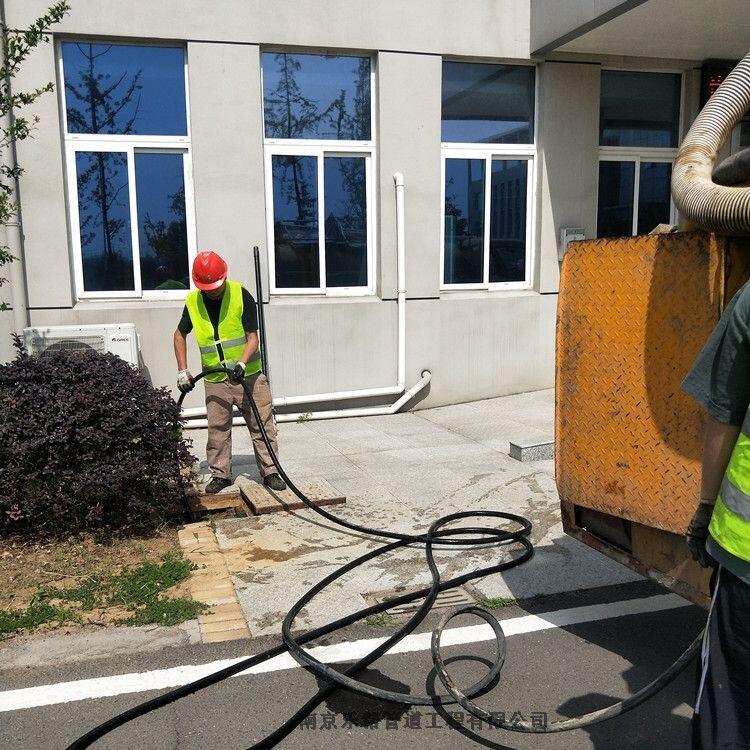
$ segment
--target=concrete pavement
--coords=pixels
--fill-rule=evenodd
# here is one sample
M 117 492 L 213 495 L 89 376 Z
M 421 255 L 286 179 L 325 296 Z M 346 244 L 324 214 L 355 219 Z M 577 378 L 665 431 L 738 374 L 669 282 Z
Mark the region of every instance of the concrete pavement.
M 412 533 L 425 532 L 434 519 L 452 512 L 479 509 L 502 510 L 526 516 L 533 524 L 534 558 L 519 568 L 473 582 L 476 598 L 512 597 L 517 599 L 639 580 L 639 576 L 562 533 L 552 460 L 522 463 L 508 456 L 510 440 L 551 439 L 553 432 L 554 391 L 548 390 L 459 405 L 392 415 L 278 425 L 281 460 L 292 479 L 322 477 L 347 496 L 347 504 L 328 509 L 345 519 L 373 527 Z M 341 565 L 380 543 L 336 527 L 308 510 L 252 518 L 216 521 L 215 530 L 220 548 L 225 552 L 239 600 L 253 635 L 275 634 L 286 611 L 310 586 Z M 296 624 L 308 628 L 367 605 L 370 597 L 397 589 L 423 585 L 430 582 L 422 549 L 407 548 L 378 559 L 335 584 L 327 594 L 310 603 Z M 440 550 L 437 558 L 446 579 L 489 564 L 498 557 L 498 548 Z M 244 426 L 233 429 L 235 472 L 258 479 L 249 436 Z M 194 455 L 203 456 L 206 431 L 191 431 Z M 506 548 L 501 554 L 515 554 Z

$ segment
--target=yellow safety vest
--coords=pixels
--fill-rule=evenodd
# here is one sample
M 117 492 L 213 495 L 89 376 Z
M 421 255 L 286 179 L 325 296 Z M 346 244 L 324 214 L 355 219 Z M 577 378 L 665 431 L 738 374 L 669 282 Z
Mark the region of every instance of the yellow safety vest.
M 709 528 L 709 532 L 717 544 L 735 556 L 750 562 L 750 410 L 743 423 L 742 429 L 734 448 L 719 492 Z
M 214 328 L 207 311 L 200 290 L 193 290 L 186 296 L 186 306 L 191 320 L 201 356 L 202 370 L 224 365 L 232 369 L 244 350 L 246 342 L 246 334 L 242 323 L 243 305 L 242 284 L 232 281 L 227 281 L 225 290 L 221 303 L 218 328 L 218 338 L 215 338 Z M 261 352 L 257 350 L 245 367 L 245 377 L 259 372 L 262 368 Z M 220 382 L 228 378 L 224 372 L 207 375 L 204 380 L 211 382 Z

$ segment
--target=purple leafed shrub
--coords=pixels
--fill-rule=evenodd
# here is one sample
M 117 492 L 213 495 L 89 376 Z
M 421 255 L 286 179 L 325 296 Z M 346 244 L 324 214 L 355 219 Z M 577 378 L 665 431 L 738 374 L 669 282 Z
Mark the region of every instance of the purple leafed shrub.
M 19 355 L 13 362 L 0 366 L 0 535 L 13 530 L 71 530 L 96 527 L 139 529 L 155 525 L 168 513 L 179 507 L 188 481 L 181 471 L 193 463 L 181 432 L 178 407 L 166 388 L 154 389 L 143 374 L 115 355 L 86 351 L 53 351 L 41 356 L 26 356 L 19 345 Z

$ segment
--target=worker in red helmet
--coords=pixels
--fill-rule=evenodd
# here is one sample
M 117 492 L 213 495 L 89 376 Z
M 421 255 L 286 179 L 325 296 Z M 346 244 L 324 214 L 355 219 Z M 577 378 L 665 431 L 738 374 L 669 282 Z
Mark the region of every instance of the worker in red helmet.
M 222 371 L 204 376 L 208 429 L 206 455 L 212 477 L 204 492 L 211 494 L 219 492 L 232 484 L 231 459 L 233 405 L 237 406 L 243 414 L 251 436 L 257 465 L 265 486 L 280 492 L 287 487 L 276 470 L 252 412 L 246 392 L 248 385 L 274 451 L 278 454 L 276 430 L 272 412 L 272 397 L 268 381 L 263 372 L 259 345 L 256 301 L 240 283 L 227 279 L 228 265 L 217 253 L 208 250 L 198 253 L 192 266 L 192 279 L 196 288 L 188 293 L 180 322 L 174 334 L 174 348 L 178 369 L 177 387 L 184 394 L 193 389 L 194 381 L 187 367 L 187 335 L 193 330 L 200 350 L 203 371 L 223 365 L 232 371 L 231 377 Z

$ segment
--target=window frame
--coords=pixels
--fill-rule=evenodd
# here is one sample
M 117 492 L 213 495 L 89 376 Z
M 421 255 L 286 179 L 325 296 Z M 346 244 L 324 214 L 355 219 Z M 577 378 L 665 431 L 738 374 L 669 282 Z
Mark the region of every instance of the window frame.
M 492 291 L 532 290 L 534 282 L 534 264 L 537 229 L 537 166 L 539 114 L 539 70 L 536 64 L 509 63 L 498 61 L 491 62 L 480 61 L 485 64 L 506 65 L 515 65 L 534 68 L 534 96 L 533 141 L 529 144 L 504 144 L 441 142 L 441 166 L 440 175 L 441 183 L 439 292 L 446 292 L 479 290 Z M 485 159 L 485 179 L 483 281 L 457 284 L 445 282 L 445 200 L 446 196 L 445 173 L 445 161 L 450 158 L 459 159 Z M 521 281 L 489 282 L 490 239 L 491 165 L 493 160 L 510 160 L 527 161 L 526 232 L 525 279 Z M 475 60 L 444 57 L 443 62 L 479 62 Z
M 679 144 L 682 139 L 685 114 L 685 70 L 668 68 L 662 69 L 649 69 L 602 66 L 601 71 L 609 70 L 636 73 L 657 73 L 676 74 L 680 76 L 680 91 L 678 121 L 677 125 L 678 143 L 675 147 L 608 146 L 598 145 L 597 170 L 597 184 L 595 210 L 597 219 L 596 236 L 599 237 L 598 217 L 599 213 L 599 164 L 603 161 L 631 162 L 635 164 L 632 221 L 632 236 L 637 235 L 637 230 L 640 184 L 640 166 L 642 162 L 670 163 L 673 167 L 679 150 Z M 675 224 L 678 220 L 678 211 L 670 192 L 670 223 Z M 597 138 L 599 138 L 601 123 L 597 121 Z M 600 92 L 599 111 L 601 111 L 601 94 Z
M 65 161 L 64 165 L 67 209 L 69 222 L 68 233 L 74 273 L 76 300 L 184 300 L 194 286 L 191 276 L 189 289 L 143 290 L 140 269 L 140 249 L 138 241 L 138 217 L 136 192 L 135 153 L 182 153 L 185 196 L 185 211 L 188 263 L 190 269 L 197 253 L 197 243 L 194 194 L 187 49 L 184 44 L 103 39 L 88 35 L 85 39 L 61 38 L 56 41 L 58 92 Z M 62 46 L 66 42 L 176 48 L 183 51 L 183 73 L 185 93 L 186 136 L 174 136 L 69 133 L 67 126 L 67 108 Z M 127 154 L 128 185 L 133 259 L 134 290 L 86 291 L 84 286 L 76 160 L 76 153 L 81 151 L 123 152 Z
M 641 163 L 667 163 L 673 166 L 678 149 L 651 149 L 641 148 L 637 149 L 620 147 L 601 147 L 597 165 L 603 162 L 629 162 L 634 164 L 634 174 L 633 205 L 631 226 L 632 230 L 631 236 L 637 235 L 638 231 L 637 227 L 640 190 L 640 169 Z M 673 199 L 670 194 L 670 213 L 669 220 L 671 224 L 677 223 L 678 215 L 677 209 Z M 598 234 L 599 182 L 599 175 L 597 175 L 596 211 L 597 219 L 597 236 Z
M 750 147 L 750 146 L 742 146 L 740 142 L 743 124 L 750 126 L 750 112 L 733 128 L 730 140 L 730 155 L 734 155 L 740 151 Z
M 276 295 L 309 295 L 335 297 L 372 295 L 374 291 L 373 281 L 374 269 L 373 224 L 370 210 L 373 205 L 372 166 L 373 155 L 370 149 L 364 149 L 353 145 L 344 147 L 338 143 L 328 141 L 336 147 L 327 146 L 322 142 L 308 143 L 305 147 L 294 145 L 281 145 L 265 146 L 264 163 L 266 194 L 266 228 L 268 239 L 270 286 L 270 293 Z M 278 287 L 276 283 L 273 196 L 273 174 L 272 159 L 276 156 L 316 156 L 317 173 L 318 233 L 319 272 L 320 286 L 316 287 L 292 288 Z M 366 224 L 368 285 L 352 287 L 326 287 L 325 245 L 324 158 L 352 156 L 365 158 L 365 195 L 367 206 L 367 219 Z
M 269 280 L 269 294 L 276 297 L 285 296 L 296 297 L 303 296 L 323 298 L 374 296 L 375 290 L 377 208 L 374 183 L 377 165 L 376 130 L 376 60 L 375 54 L 350 51 L 330 52 L 312 48 L 305 50 L 263 47 L 260 53 L 261 79 L 261 105 L 264 158 L 264 183 Z M 263 56 L 267 53 L 368 58 L 370 63 L 370 140 L 294 139 L 267 138 L 265 134 L 265 109 Z M 291 156 L 315 156 L 317 160 L 318 216 L 318 245 L 320 272 L 320 287 L 295 288 L 277 287 L 276 281 L 272 158 L 274 155 Z M 365 197 L 367 205 L 366 231 L 367 243 L 367 285 L 351 287 L 327 287 L 326 282 L 325 255 L 325 223 L 324 160 L 326 156 L 357 156 L 365 158 Z

